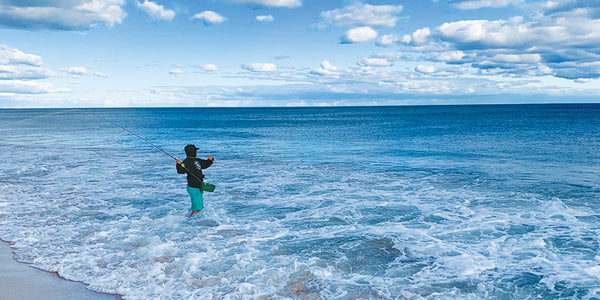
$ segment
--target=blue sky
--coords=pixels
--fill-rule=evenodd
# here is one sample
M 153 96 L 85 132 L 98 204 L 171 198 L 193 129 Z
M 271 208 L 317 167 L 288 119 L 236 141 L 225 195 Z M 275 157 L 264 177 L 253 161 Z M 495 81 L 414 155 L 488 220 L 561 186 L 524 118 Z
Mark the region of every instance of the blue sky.
M 504 0 L 335 1 L 297 0 L 151 0 L 0 0 L 0 107 L 106 107 L 155 106 L 284 106 L 325 105 L 404 105 L 502 103 L 600 102 L 600 1 L 554 0 L 550 1 Z

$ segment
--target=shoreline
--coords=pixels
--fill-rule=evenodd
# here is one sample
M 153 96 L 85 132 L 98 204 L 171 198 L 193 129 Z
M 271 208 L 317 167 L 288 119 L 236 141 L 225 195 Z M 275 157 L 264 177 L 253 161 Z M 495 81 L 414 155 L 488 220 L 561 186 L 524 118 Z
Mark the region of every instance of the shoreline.
M 112 300 L 121 299 L 120 295 L 114 295 L 95 292 L 88 289 L 86 284 L 79 282 L 68 280 L 61 277 L 56 273 L 48 272 L 34 268 L 25 263 L 20 263 L 14 260 L 12 250 L 9 243 L 0 239 L 0 294 L 2 299 L 10 300 L 11 299 L 79 299 L 102 300 Z

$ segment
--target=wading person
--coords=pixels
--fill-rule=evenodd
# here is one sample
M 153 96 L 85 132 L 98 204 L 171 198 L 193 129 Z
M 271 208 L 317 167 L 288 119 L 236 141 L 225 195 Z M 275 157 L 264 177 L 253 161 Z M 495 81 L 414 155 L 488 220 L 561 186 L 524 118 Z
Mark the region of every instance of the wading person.
M 177 173 L 182 174 L 187 174 L 188 185 L 187 190 L 191 198 L 191 212 L 190 217 L 202 210 L 204 206 L 203 203 L 203 194 L 202 187 L 204 175 L 203 176 L 202 170 L 207 168 L 213 164 L 214 160 L 213 156 L 208 156 L 208 160 L 201 159 L 196 157 L 198 148 L 193 145 L 187 145 L 185 148 L 185 152 L 187 157 L 183 162 L 176 158 L 176 163 Z

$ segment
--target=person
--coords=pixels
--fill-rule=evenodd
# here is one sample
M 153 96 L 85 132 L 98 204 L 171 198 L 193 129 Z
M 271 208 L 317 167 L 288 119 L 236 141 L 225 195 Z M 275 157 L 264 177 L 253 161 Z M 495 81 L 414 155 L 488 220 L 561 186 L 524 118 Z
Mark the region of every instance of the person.
M 204 176 L 201 170 L 208 168 L 214 163 L 214 156 L 208 156 L 208 160 L 201 159 L 196 157 L 198 148 L 193 145 L 187 145 L 184 149 L 187 157 L 183 162 L 176 158 L 176 166 L 178 174 L 187 174 L 188 187 L 186 188 L 191 199 L 191 212 L 190 217 L 202 210 L 204 208 L 202 186 Z

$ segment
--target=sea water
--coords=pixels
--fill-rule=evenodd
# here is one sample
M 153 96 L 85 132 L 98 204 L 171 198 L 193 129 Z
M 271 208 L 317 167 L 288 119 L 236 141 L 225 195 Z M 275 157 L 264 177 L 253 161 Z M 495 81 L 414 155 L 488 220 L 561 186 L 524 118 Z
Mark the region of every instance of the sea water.
M 600 298 L 600 105 L 518 105 L 326 108 L 186 108 L 45 110 L 0 110 L 0 238 L 11 242 L 17 260 L 86 284 L 95 291 L 120 294 L 126 299 L 473 299 Z M 218 185 L 214 193 L 204 193 L 205 209 L 190 219 L 185 175 L 177 174 L 174 159 L 107 120 L 128 129 L 163 150 L 183 160 L 185 144 L 196 144 L 200 157 L 215 156 L 215 164 L 204 171 L 207 181 Z

